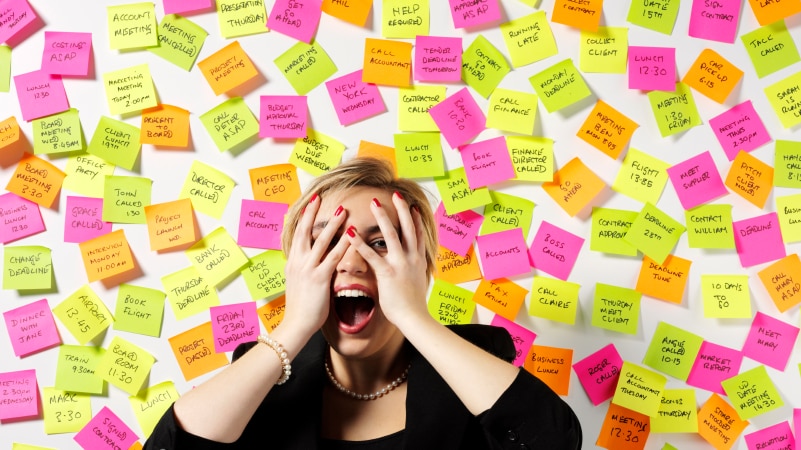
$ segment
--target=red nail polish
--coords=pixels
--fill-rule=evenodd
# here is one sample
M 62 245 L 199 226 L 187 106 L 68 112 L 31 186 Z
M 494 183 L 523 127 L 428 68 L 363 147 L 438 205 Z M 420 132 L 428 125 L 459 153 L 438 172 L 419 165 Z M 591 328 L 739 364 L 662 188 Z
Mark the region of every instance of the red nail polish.
M 356 230 L 354 226 L 350 226 L 346 231 L 347 234 L 351 237 L 355 237 L 356 233 Z
M 402 194 L 398 191 L 396 191 L 398 190 L 394 191 L 394 195 L 396 195 L 399 199 L 403 200 L 403 198 Z
M 381 204 L 377 198 L 373 198 L 372 201 L 373 204 L 377 207 L 381 207 Z
M 308 203 L 312 203 L 317 200 L 318 196 L 317 192 L 316 194 L 315 192 L 310 199 Z
M 344 209 L 342 205 L 340 205 L 337 209 L 334 214 L 334 216 L 338 216 L 342 213 Z
M 302 216 L 305 212 L 306 206 L 304 206 L 301 211 L 300 213 Z

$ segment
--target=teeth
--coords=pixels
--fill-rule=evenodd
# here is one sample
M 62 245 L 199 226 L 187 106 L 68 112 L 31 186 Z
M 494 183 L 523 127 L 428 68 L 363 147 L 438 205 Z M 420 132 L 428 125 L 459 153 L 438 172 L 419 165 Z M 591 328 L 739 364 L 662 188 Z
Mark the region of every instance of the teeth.
M 338 291 L 336 294 L 337 297 L 368 297 L 368 294 L 363 291 L 356 289 L 343 289 L 345 290 Z

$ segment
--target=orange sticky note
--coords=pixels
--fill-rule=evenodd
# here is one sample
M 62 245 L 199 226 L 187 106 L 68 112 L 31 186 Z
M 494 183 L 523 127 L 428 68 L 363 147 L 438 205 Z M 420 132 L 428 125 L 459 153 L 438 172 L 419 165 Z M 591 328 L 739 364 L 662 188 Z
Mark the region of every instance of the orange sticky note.
M 13 116 L 0 122 L 0 151 L 18 142 L 21 135 L 19 125 L 15 117 Z
M 526 297 L 528 290 L 505 278 L 499 278 L 494 280 L 489 280 L 483 279 L 475 291 L 473 298 L 474 302 L 483 306 L 501 316 L 511 321 L 514 321 Z
M 225 353 L 216 353 L 214 349 L 214 339 L 211 322 L 206 322 L 168 339 L 170 345 L 185 379 L 187 381 L 227 365 L 229 361 Z
M 284 316 L 285 306 L 285 295 L 281 295 L 265 304 L 257 309 L 257 314 L 267 333 L 271 333 L 280 323 Z
M 301 195 L 301 190 L 297 174 L 296 166 L 289 163 L 254 168 L 249 170 L 249 174 L 254 200 L 267 201 L 277 203 L 293 204 Z
M 599 99 L 578 132 L 577 136 L 612 158 L 617 159 L 628 143 L 639 125 L 606 103 Z
M 782 313 L 801 303 L 801 271 L 801 261 L 797 253 L 792 253 L 782 258 L 760 271 L 758 274 L 765 288 L 770 295 L 777 308 Z
M 389 161 L 395 169 L 395 173 L 397 174 L 397 165 L 395 155 L 395 148 L 367 141 L 361 140 L 357 152 L 357 156 L 362 157 L 372 157 Z
M 765 26 L 777 21 L 788 17 L 801 11 L 801 2 L 793 1 L 781 1 L 749 0 L 749 4 L 760 25 Z
M 722 104 L 740 81 L 744 72 L 713 50 L 708 48 L 703 50 L 683 78 L 681 81 L 712 100 Z
M 575 27 L 582 30 L 597 31 L 602 15 L 603 0 L 583 0 L 579 8 L 574 0 L 556 0 L 554 6 L 552 16 L 552 22 Z
M 373 0 L 349 0 L 345 1 L 339 0 L 323 0 L 321 7 L 322 11 L 327 14 L 358 26 L 363 27 L 365 24 L 370 12 Z
M 478 260 L 475 256 L 474 247 L 470 247 L 468 251 L 464 257 L 444 247 L 439 246 L 436 258 L 434 278 L 446 281 L 452 284 L 458 284 L 463 282 L 476 280 L 482 277 L 481 271 Z
M 674 255 L 668 255 L 662 266 L 648 256 L 644 256 L 635 290 L 642 294 L 674 303 L 681 304 L 688 278 L 689 270 L 692 262 Z
M 29 153 L 25 153 L 5 189 L 49 209 L 57 199 L 66 175 L 63 171 L 47 161 Z
M 404 87 L 410 85 L 412 61 L 412 44 L 407 42 L 370 38 L 365 38 L 362 82 L 369 83 Z
M 556 202 L 560 206 L 572 217 L 576 215 L 590 203 L 606 186 L 603 180 L 593 173 L 577 156 L 571 160 L 563 167 L 554 173 L 553 182 L 543 182 L 542 187 Z
M 732 448 L 736 443 L 738 438 L 741 433 L 750 422 L 740 420 L 737 411 L 722 397 L 718 393 L 713 393 L 706 402 L 702 405 L 697 414 L 698 426 L 698 434 L 706 440 L 713 448 L 724 450 Z
M 150 241 L 150 249 L 156 251 L 179 247 L 194 243 L 197 239 L 194 212 L 190 198 L 185 198 L 163 203 L 149 205 L 144 207 Z
M 759 208 L 763 208 L 771 192 L 773 185 L 774 169 L 751 154 L 741 150 L 732 162 L 725 183 L 727 187 L 747 200 Z
M 555 392 L 559 395 L 568 396 L 573 354 L 573 350 L 571 349 L 536 345 L 532 345 L 526 358 L 523 364 L 524 369 L 533 374 L 547 385 Z
M 596 445 L 603 448 L 617 450 L 636 450 L 643 449 L 650 433 L 650 420 L 649 416 L 643 414 L 618 405 L 614 403 L 610 403 L 603 423 L 596 442 Z
M 238 41 L 234 41 L 198 63 L 199 68 L 216 95 L 220 95 L 233 89 L 250 80 L 258 75 L 258 71 Z
M 190 130 L 189 111 L 173 105 L 162 104 L 146 110 L 142 114 L 142 121 L 140 131 L 140 142 L 157 146 L 178 147 L 184 148 L 188 147 Z
M 135 262 L 123 229 L 119 229 L 80 243 L 79 246 L 89 282 L 105 279 L 114 276 L 123 274 L 136 269 Z

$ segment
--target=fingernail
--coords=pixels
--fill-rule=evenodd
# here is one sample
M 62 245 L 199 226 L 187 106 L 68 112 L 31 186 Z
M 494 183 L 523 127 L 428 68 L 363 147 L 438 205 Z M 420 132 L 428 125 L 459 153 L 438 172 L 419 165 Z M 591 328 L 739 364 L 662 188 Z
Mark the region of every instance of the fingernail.
M 312 203 L 318 199 L 318 194 L 316 193 L 314 193 L 310 199 L 308 203 Z
M 356 230 L 354 226 L 350 226 L 346 231 L 347 234 L 351 237 L 355 237 L 356 233 Z
M 420 214 L 420 210 L 418 206 L 418 205 L 414 204 L 416 205 L 412 205 L 411 209 L 415 211 L 419 214 Z
M 372 201 L 373 204 L 377 207 L 381 207 L 381 204 L 377 198 L 373 198 Z
M 334 216 L 338 216 L 342 213 L 344 209 L 342 205 L 340 205 L 337 209 L 334 214 Z
M 304 206 L 301 211 L 301 213 L 300 211 L 301 215 L 305 213 L 306 206 Z
M 398 191 L 396 191 L 398 190 L 394 191 L 394 195 L 396 195 L 399 199 L 403 200 L 403 198 L 402 194 Z

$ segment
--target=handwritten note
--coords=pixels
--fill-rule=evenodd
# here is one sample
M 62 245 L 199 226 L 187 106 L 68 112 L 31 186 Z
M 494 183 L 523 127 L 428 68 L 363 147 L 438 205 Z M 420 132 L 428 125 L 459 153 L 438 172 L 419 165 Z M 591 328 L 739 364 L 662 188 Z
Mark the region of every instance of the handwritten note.
M 698 431 L 698 426 L 695 389 L 666 389 L 663 394 L 657 416 L 651 418 L 651 431 L 657 433 L 694 433 Z
M 241 97 L 232 97 L 199 116 L 201 121 L 217 147 L 221 152 L 233 150 L 239 146 L 245 146 L 257 136 L 259 131 L 259 122 L 247 105 Z
M 708 341 L 704 341 L 701 345 L 695 360 L 686 381 L 688 385 L 697 387 L 723 395 L 725 395 L 721 382 L 740 372 L 743 356 L 742 352 L 723 346 Z
M 101 359 L 96 369 L 96 373 L 110 383 L 131 395 L 136 395 L 143 387 L 152 366 L 155 362 L 155 358 L 144 349 L 116 335 L 110 343 L 105 354 Z
M 284 272 L 284 267 L 286 263 L 285 257 L 282 251 L 274 250 L 267 250 L 250 258 L 248 265 L 241 269 L 241 273 L 252 299 L 274 298 L 276 295 L 284 292 L 286 288 L 286 278 Z
M 476 305 L 472 300 L 473 292 L 463 287 L 457 286 L 442 280 L 434 280 L 428 300 L 427 304 L 429 313 L 441 323 L 446 325 L 453 324 L 464 324 L 471 323 L 475 310 Z
M 221 304 L 215 288 L 191 266 L 161 277 L 161 281 L 175 318 L 181 320 L 198 313 L 206 311 L 209 307 Z
M 359 70 L 325 82 L 327 90 L 341 125 L 346 126 L 354 123 L 385 112 L 386 108 L 378 88 L 375 84 L 363 82 L 363 70 Z
M 484 206 L 483 215 L 484 219 L 481 224 L 481 234 L 507 230 L 520 227 L 523 230 L 524 238 L 527 238 L 531 223 L 535 204 L 531 201 L 525 198 L 503 193 L 496 191 L 490 193 L 492 202 Z
M 617 159 L 628 144 L 634 132 L 640 126 L 638 124 L 608 104 L 599 99 L 576 135 L 577 136 L 613 159 Z
M 15 356 L 23 357 L 60 344 L 61 340 L 51 311 L 47 299 L 41 299 L 16 308 L 11 309 L 3 313 L 5 325 Z
M 319 176 L 337 166 L 341 160 L 346 146 L 332 137 L 318 131 L 312 129 L 308 129 L 307 134 L 304 138 L 296 140 L 289 162 L 313 175 Z
M 505 142 L 505 137 L 501 136 L 463 145 L 459 149 L 463 164 L 470 188 L 474 189 L 498 183 L 514 178 L 515 174 L 510 155 Z
M 771 379 L 764 365 L 760 365 L 721 382 L 728 397 L 732 399 L 732 404 L 741 420 L 746 420 L 781 408 L 785 404 Z
M 147 224 L 151 250 L 158 251 L 172 249 L 193 243 L 197 240 L 196 229 L 196 223 L 191 199 L 186 198 L 158 204 L 153 204 L 143 207 Z
M 668 35 L 672 33 L 678 13 L 680 0 L 666 0 L 659 2 L 633 2 L 630 7 L 627 17 L 627 21 L 635 25 Z
M 235 186 L 235 181 L 226 174 L 208 164 L 195 160 L 192 164 L 185 180 L 179 197 L 191 200 L 193 209 L 215 218 L 220 218 Z
M 552 139 L 542 137 L 520 136 L 506 136 L 507 147 L 512 157 L 512 162 L 515 169 L 516 177 L 515 179 L 519 181 L 539 181 L 537 182 L 553 181 L 554 172 L 553 141 Z
M 14 173 L 6 186 L 7 190 L 23 198 L 47 208 L 53 207 L 66 176 L 58 167 L 45 160 L 25 152 L 18 164 Z
M 51 74 L 63 75 L 86 76 L 89 70 L 92 44 L 92 33 L 47 31 L 44 33 L 45 41 L 41 67 L 44 72 Z
M 95 368 L 106 351 L 102 347 L 79 345 L 60 345 L 56 367 L 55 384 L 56 389 L 67 391 L 94 394 L 101 394 L 105 389 L 106 384 L 103 379 L 95 375 Z
M 398 88 L 398 106 L 397 110 L 398 118 L 398 127 L 400 131 L 417 131 L 421 132 L 430 131 L 439 131 L 437 124 L 429 113 L 430 108 L 442 101 L 446 96 L 446 87 L 441 85 L 417 85 Z
M 668 175 L 684 209 L 689 210 L 701 204 L 715 199 L 728 193 L 710 152 L 705 151 L 667 168 Z
M 126 176 L 105 176 L 102 217 L 106 222 L 143 224 L 147 222 L 144 212 L 144 207 L 150 205 L 151 200 L 152 180 L 144 177 Z
M 762 269 L 758 274 L 763 285 L 779 311 L 784 312 L 801 303 L 801 271 L 801 261 L 797 253 L 792 253 Z
M 546 221 L 542 221 L 529 249 L 529 256 L 532 267 L 550 274 L 562 280 L 567 280 L 580 252 L 584 239 Z
M 601 283 L 596 283 L 593 302 L 592 325 L 596 327 L 629 334 L 636 334 L 638 328 L 640 304 L 642 294 L 632 289 Z
M 688 242 L 690 248 L 711 248 L 730 249 L 735 248 L 734 239 L 734 232 L 732 222 L 732 204 L 705 204 L 685 211 L 685 223 L 687 224 Z
M 486 119 L 483 112 L 470 93 L 467 88 L 462 88 L 429 109 L 429 113 L 451 148 L 457 148 L 467 143 L 474 138 L 486 128 Z
M 531 64 L 557 54 L 557 45 L 549 23 L 546 18 L 546 11 L 539 11 L 501 24 L 499 27 L 507 49 L 511 58 L 513 67 L 517 68 Z
M 613 189 L 643 203 L 649 203 L 656 204 L 660 198 L 668 179 L 668 170 L 670 164 L 657 158 L 651 154 L 635 148 L 630 148 L 625 157 L 612 186 Z
M 676 70 L 675 48 L 661 47 L 630 46 L 628 50 L 628 64 L 629 68 L 628 89 L 671 91 L 675 90 Z
M 286 138 L 301 138 L 306 136 L 308 113 L 307 96 L 283 96 L 275 95 L 273 96 L 260 96 L 259 131 L 259 137 Z
M 27 0 L 10 0 L 4 3 L 2 15 L 0 15 L 0 42 L 6 42 L 10 40 L 30 24 L 37 20 L 38 17 Z
M 668 255 L 661 265 L 647 255 L 643 259 L 637 282 L 636 289 L 645 295 L 678 304 L 682 302 L 689 277 L 689 272 L 692 261 L 673 255 Z
M 651 420 L 649 416 L 619 405 L 614 403 L 610 403 L 607 410 L 596 444 L 604 448 L 619 450 L 640 450 L 644 449 L 651 431 L 650 424 Z
M 346 22 L 362 27 L 365 25 L 373 3 L 372 0 L 355 0 L 346 2 L 342 2 L 338 0 L 322 0 L 322 11 L 329 15 L 336 17 Z
M 288 205 L 284 203 L 267 202 L 256 200 L 242 199 L 237 242 L 239 246 L 281 250 L 281 234 L 283 230 L 284 216 L 288 209 Z
M 798 242 L 801 238 L 801 221 L 798 219 L 801 212 L 801 195 L 794 194 L 791 195 L 775 197 L 776 208 L 780 223 L 783 239 L 785 243 Z
M 0 391 L 0 402 L 3 406 L 0 410 L 0 420 L 36 417 L 39 413 L 39 396 L 37 384 L 36 372 L 34 369 L 0 373 L 0 386 L 4 387 Z
M 532 316 L 541 317 L 555 321 L 574 325 L 579 304 L 579 284 L 541 276 L 535 276 L 532 285 L 532 295 L 528 312 Z
M 29 290 L 36 289 L 49 289 L 53 286 L 54 276 L 51 249 L 41 246 L 5 246 L 3 253 L 3 289 Z
M 85 146 L 83 135 L 83 131 L 78 112 L 75 108 L 71 108 L 66 111 L 41 118 L 32 121 L 34 150 L 34 154 L 56 154 L 83 150 Z
M 689 86 L 681 82 L 675 84 L 675 90 L 671 91 L 664 91 L 654 90 L 648 92 L 648 98 L 662 137 L 665 137 L 686 131 L 694 127 L 703 124 Z
M 10 91 L 11 73 L 11 48 L 7 45 L 0 45 L 0 92 L 6 93 Z M 5 140 L 0 138 L 1 148 L 9 144 L 8 142 L 2 142 Z M 0 129 L 2 129 L 5 121 L 0 122 Z
M 122 50 L 156 46 L 158 42 L 158 33 L 154 2 L 141 2 L 110 6 L 106 7 L 107 12 L 108 34 L 109 45 L 111 49 Z
M 740 151 L 733 161 L 725 182 L 729 189 L 741 196 L 759 208 L 763 208 L 771 192 L 774 173 L 773 168 L 760 160 L 753 155 L 742 150 Z
M 530 272 L 531 268 L 526 244 L 521 228 L 517 228 L 509 230 L 476 236 L 476 240 L 484 278 L 490 280 L 501 278 L 506 278 Z
M 784 258 L 786 254 L 786 250 L 782 240 L 777 212 L 773 212 L 733 222 L 733 226 L 735 234 L 735 244 L 741 265 L 747 267 Z
M 745 340 L 742 351 L 745 356 L 780 371 L 784 371 L 788 362 L 799 333 L 799 328 L 783 321 L 772 317 L 758 310 L 754 317 L 750 330 Z
M 77 432 L 81 430 L 92 418 L 90 395 L 86 394 L 61 390 L 51 387 L 44 387 L 42 390 L 42 408 L 45 433 L 50 434 Z
M 733 43 L 735 39 L 741 10 L 741 2 L 738 0 L 720 0 L 716 2 L 708 2 L 694 1 L 691 9 L 688 35 L 696 38 L 705 39 L 727 43 Z
M 286 304 L 285 300 L 285 296 L 280 296 L 266 303 L 257 309 L 257 311 L 259 318 L 267 333 L 272 333 L 282 320 L 284 316 L 285 308 Z
M 570 58 L 568 58 L 530 77 L 529 81 L 548 112 L 558 111 L 577 103 L 593 94 Z
M 591 216 L 592 220 L 590 244 L 590 250 L 604 253 L 617 254 L 625 256 L 636 256 L 638 252 L 637 248 L 627 242 L 623 238 L 625 237 L 638 214 L 636 211 L 621 210 L 609 208 L 593 207 Z
M 306 95 L 315 87 L 322 83 L 337 71 L 337 67 L 318 42 L 314 41 L 311 45 L 300 41 L 278 57 L 274 61 L 298 95 Z
M 110 114 L 120 115 L 139 111 L 157 106 L 158 102 L 149 67 L 146 63 L 136 66 L 103 74 L 103 81 Z
M 321 16 L 320 0 L 277 0 L 274 3 L 271 11 L 267 19 L 267 27 L 273 30 L 309 44 L 313 38 L 319 24 Z
M 209 311 L 213 335 L 215 339 L 214 344 L 216 353 L 222 353 L 232 351 L 241 343 L 253 341 L 257 338 L 260 330 L 258 317 L 256 311 L 256 304 L 252 302 L 241 303 L 213 306 Z
M 136 264 L 123 229 L 110 232 L 89 240 L 79 243 L 81 253 L 88 280 L 92 282 L 127 273 L 136 269 Z
M 591 402 L 596 406 L 605 401 L 613 397 L 618 382 L 623 361 L 614 344 L 611 343 L 573 364 L 573 368 L 580 382 Z
M 801 123 L 801 114 L 798 112 L 801 107 L 801 96 L 799 92 L 801 89 L 801 71 L 789 76 L 770 85 L 764 89 L 765 94 L 784 128 L 789 128 Z
M 510 66 L 507 62 L 503 53 L 496 48 L 487 38 L 479 34 L 462 54 L 462 68 L 461 73 L 463 81 L 485 99 L 489 96 L 511 70 Z
M 491 0 L 477 4 L 468 0 L 448 0 L 453 21 L 454 28 L 464 28 L 473 27 L 500 19 L 501 15 L 501 10 L 498 0 Z
M 421 35 L 429 35 L 430 11 L 429 0 L 388 0 L 382 4 L 381 32 L 382 36 L 389 38 L 406 38 L 411 39 Z
M 598 28 L 602 13 L 603 0 L 588 0 L 585 2 L 575 3 L 570 0 L 558 0 L 554 7 L 552 20 L 556 23 L 560 23 L 581 29 L 586 29 L 594 31 Z
M 744 429 L 749 425 L 748 421 L 740 419 L 736 410 L 719 394 L 713 393 L 709 398 L 701 407 L 698 412 L 699 428 L 698 433 L 702 437 L 715 448 L 731 448 Z
M 219 227 L 209 233 L 195 244 L 184 252 L 199 274 L 209 283 L 213 286 L 217 286 L 227 278 L 236 273 L 248 262 L 248 258 L 223 226 Z
M 599 177 L 577 157 L 569 161 L 554 174 L 553 181 L 543 183 L 542 187 L 551 198 L 567 213 L 572 217 L 578 214 L 585 208 L 607 187 L 604 181 Z
M 781 19 L 787 18 L 796 13 L 801 11 L 801 5 L 789 2 L 759 2 L 755 0 L 749 0 L 749 4 L 760 25 L 765 25 L 773 23 Z
M 52 75 L 40 70 L 14 76 L 14 82 L 23 119 L 28 121 L 68 110 L 69 106 L 61 75 Z
M 774 425 L 766 427 L 754 432 L 744 435 L 744 439 L 747 445 L 752 448 L 762 448 L 768 450 L 778 450 L 783 447 L 787 449 L 788 445 L 792 449 L 798 447 L 793 447 L 794 436 L 790 426 L 789 421 L 784 421 Z
M 771 138 L 750 100 L 748 100 L 733 107 L 727 111 L 709 120 L 709 123 L 728 158 L 730 162 L 742 151 L 749 152 L 771 141 Z
M 703 341 L 702 337 L 661 320 L 657 325 L 643 359 L 643 363 L 654 369 L 683 381 L 686 381 Z
M 12 116 L 4 120 L 0 121 L 0 148 L 4 151 L 11 148 L 20 141 L 20 137 L 22 136 L 19 125 L 15 117 Z M 2 57 L 2 49 L 8 47 L 0 46 L 0 57 Z M 0 64 L 2 64 L 1 59 Z M 2 78 L 1 74 L 0 78 Z
M 551 388 L 557 395 L 568 395 L 570 382 L 570 367 L 572 363 L 573 353 L 573 349 L 534 345 L 530 349 L 523 366 L 528 371 L 533 374 Z
M 394 153 L 398 174 L 403 177 L 412 178 L 435 177 L 444 175 L 445 163 L 442 150 L 440 133 L 422 132 L 413 132 L 411 133 L 397 133 L 393 135 L 394 145 Z
M 145 388 L 136 396 L 129 397 L 129 402 L 140 426 L 145 435 L 149 437 L 161 417 L 180 396 L 173 382 L 171 381 L 165 381 Z
M 538 100 L 536 95 L 523 92 L 500 88 L 496 88 L 491 95 L 488 110 L 486 122 L 486 127 L 523 134 L 531 134 L 535 124 Z
M 2 218 L 2 224 L 0 224 L 0 242 L 5 244 L 45 231 L 45 227 L 39 206 L 35 203 L 25 199 L 13 193 L 11 192 L 0 195 L 0 218 Z
M 121 448 L 130 448 L 139 438 L 119 417 L 105 405 L 73 438 L 82 448 L 95 448 L 105 446 L 111 446 Z
M 98 336 L 111 325 L 114 319 L 106 306 L 89 285 L 84 285 L 52 309 L 54 313 L 81 345 L 85 344 Z
M 244 4 L 238 0 L 215 0 L 216 10 L 220 32 L 224 38 L 228 39 L 236 37 L 264 33 L 268 32 L 267 21 L 267 15 L 265 5 L 263 1 L 259 0 Z
M 366 38 L 365 43 L 363 61 L 362 82 L 394 86 L 409 86 L 411 79 L 411 68 L 412 62 L 411 53 L 412 47 L 411 43 L 401 42 L 382 39 Z
M 141 142 L 158 146 L 180 148 L 185 148 L 189 146 L 190 128 L 189 121 L 190 113 L 185 109 L 171 105 L 161 104 L 143 111 L 140 132 L 140 138 Z
M 101 115 L 86 151 L 91 154 L 99 157 L 107 162 L 132 171 L 141 150 L 140 129 L 125 122 Z
M 104 185 L 105 176 L 113 174 L 116 166 L 109 163 L 100 157 L 86 153 L 68 157 L 65 170 L 67 176 L 63 183 L 63 187 L 72 191 L 91 197 L 103 197 Z
M 430 36 L 427 33 L 415 36 L 413 74 L 415 80 L 430 82 L 456 82 L 461 80 L 462 52 L 462 37 L 452 37 Z
M 505 278 L 494 280 L 488 280 L 482 279 L 471 298 L 474 302 L 485 307 L 508 320 L 514 321 L 528 293 L 528 290 Z
M 682 79 L 682 82 L 709 98 L 719 103 L 723 103 L 743 77 L 744 72 L 712 49 L 707 48 L 702 50 L 698 57 Z M 735 5 L 739 8 L 739 2 L 728 1 Z
M 757 76 L 761 78 L 776 72 L 801 60 L 797 47 L 783 20 L 778 20 L 748 33 L 742 34 L 740 38 L 750 58 Z
M 476 280 L 482 278 L 479 262 L 475 255 L 474 247 L 470 246 L 465 255 L 461 255 L 453 251 L 439 245 L 436 257 L 434 277 L 455 284 Z
M 656 416 L 660 405 L 667 381 L 667 377 L 659 373 L 637 365 L 628 361 L 624 361 L 615 393 L 612 399 L 612 403 L 649 416 Z
M 238 41 L 234 41 L 202 60 L 198 62 L 198 67 L 216 96 L 230 91 L 258 76 L 258 69 Z
M 596 31 L 581 30 L 579 65 L 581 71 L 589 73 L 626 73 L 627 67 L 628 28 L 620 27 L 599 26 Z
M 159 41 L 156 47 L 148 47 L 148 51 L 164 59 L 189 72 L 192 68 L 208 35 L 204 29 L 194 22 L 183 16 L 166 12 L 160 23 L 158 29 Z
M 123 283 L 119 287 L 116 302 L 114 329 L 160 338 L 166 293 L 155 289 Z
M 747 275 L 726 275 L 705 274 L 701 275 L 701 284 L 705 318 L 752 318 L 751 299 Z
M 285 203 L 290 204 L 294 203 L 300 196 L 300 186 L 297 174 L 297 168 L 291 164 L 285 163 L 253 168 L 249 169 L 249 175 L 253 196 L 255 200 Z

